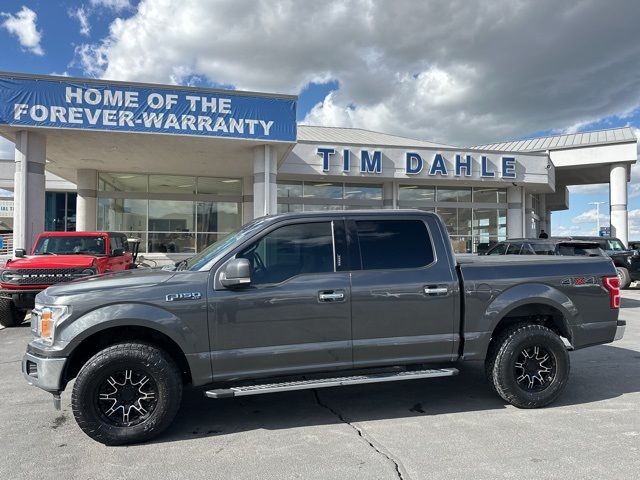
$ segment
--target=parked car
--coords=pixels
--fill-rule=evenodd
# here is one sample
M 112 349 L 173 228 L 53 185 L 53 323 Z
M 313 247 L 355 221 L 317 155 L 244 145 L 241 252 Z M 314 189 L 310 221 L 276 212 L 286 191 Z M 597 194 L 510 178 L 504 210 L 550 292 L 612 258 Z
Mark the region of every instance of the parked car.
M 575 256 L 606 256 L 605 252 L 601 250 L 599 244 L 595 242 L 571 240 L 554 238 L 547 239 L 527 238 L 519 238 L 502 241 L 498 243 L 481 255 L 552 255 Z
M 618 318 L 620 302 L 619 280 L 609 257 L 474 256 L 456 260 L 445 225 L 436 214 L 418 211 L 373 210 L 284 214 L 260 218 L 177 265 L 175 270 L 134 270 L 53 286 L 37 295 L 31 322 L 33 336 L 21 365 L 26 381 L 54 394 L 54 406 L 60 408 L 60 394 L 74 377 L 71 407 L 80 428 L 92 439 L 110 445 L 140 442 L 155 437 L 175 419 L 184 386 L 208 386 L 204 394 L 212 399 L 366 383 L 455 376 L 460 360 L 484 360 L 489 381 L 502 400 L 521 408 L 540 408 L 556 400 L 568 382 L 570 358 L 563 337 L 573 350 L 621 339 L 626 323 Z
M 120 233 L 98 232 L 44 232 L 37 237 L 30 256 L 22 249 L 16 249 L 15 254 L 16 258 L 8 260 L 0 272 L 0 324 L 6 327 L 15 326 L 22 323 L 28 310 L 34 307 L 36 294 L 52 285 L 103 273 L 120 271 L 130 269 L 134 261 L 126 235 Z
M 601 249 L 612 258 L 621 281 L 621 288 L 626 289 L 632 282 L 640 280 L 640 257 L 637 250 L 632 248 L 626 248 L 624 244 L 620 239 L 613 237 L 585 236 L 572 236 L 571 239 L 585 241 L 592 241 L 598 243 Z

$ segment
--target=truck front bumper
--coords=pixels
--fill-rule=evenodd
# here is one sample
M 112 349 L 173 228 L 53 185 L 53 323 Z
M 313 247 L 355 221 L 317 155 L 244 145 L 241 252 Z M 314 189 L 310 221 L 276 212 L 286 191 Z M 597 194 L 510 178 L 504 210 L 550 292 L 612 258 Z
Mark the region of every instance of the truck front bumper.
M 24 309 L 29 309 L 34 307 L 35 303 L 35 299 L 36 295 L 42 291 L 45 287 L 42 289 L 35 290 L 31 289 L 0 289 L 0 298 L 8 299 L 13 301 L 17 308 Z
M 24 356 L 22 362 L 22 371 L 25 378 L 29 384 L 40 388 L 51 393 L 55 393 L 62 390 L 62 379 L 67 357 L 57 358 L 49 358 L 41 357 L 28 352 Z
M 615 335 L 614 340 L 615 341 L 619 340 L 623 338 L 626 327 L 626 320 L 618 320 L 617 322 L 617 326 Z

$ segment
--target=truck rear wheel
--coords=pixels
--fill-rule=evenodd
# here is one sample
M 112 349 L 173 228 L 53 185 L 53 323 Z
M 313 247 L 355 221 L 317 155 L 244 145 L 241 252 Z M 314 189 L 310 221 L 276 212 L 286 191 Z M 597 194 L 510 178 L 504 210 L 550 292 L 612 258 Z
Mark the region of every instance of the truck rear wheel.
M 519 324 L 505 330 L 494 340 L 496 344 L 487 360 L 487 372 L 497 393 L 506 401 L 519 408 L 539 408 L 547 405 L 556 400 L 566 386 L 570 369 L 569 355 L 560 337 L 550 329 L 536 324 Z
M 146 441 L 158 435 L 170 425 L 179 409 L 182 393 L 182 381 L 180 372 L 173 361 L 164 351 L 148 344 L 134 343 L 121 343 L 109 347 L 96 354 L 83 366 L 78 375 L 72 393 L 72 407 L 75 419 L 82 430 L 93 439 L 106 445 L 121 445 Z
M 0 298 L 0 325 L 7 327 L 12 327 L 20 325 L 24 321 L 26 312 L 25 310 L 20 310 L 17 308 L 12 300 L 5 298 Z

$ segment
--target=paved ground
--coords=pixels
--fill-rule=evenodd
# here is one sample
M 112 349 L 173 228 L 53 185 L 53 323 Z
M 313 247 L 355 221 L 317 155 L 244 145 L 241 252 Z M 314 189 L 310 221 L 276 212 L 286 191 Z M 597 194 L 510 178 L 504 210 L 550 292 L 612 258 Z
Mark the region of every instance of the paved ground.
M 55 412 L 49 395 L 25 384 L 20 373 L 20 359 L 30 335 L 27 326 L 0 331 L 0 449 L 0 479 L 101 479 L 105 478 L 170 479 L 186 478 L 281 479 L 297 478 L 326 479 L 368 478 L 398 479 L 593 478 L 637 478 L 640 467 L 640 289 L 624 293 L 623 315 L 629 323 L 624 340 L 572 353 L 572 375 L 566 392 L 556 404 L 543 410 L 524 411 L 507 405 L 490 392 L 479 366 L 466 366 L 458 377 L 393 384 L 370 385 L 214 401 L 204 399 L 199 391 L 188 392 L 173 427 L 155 443 L 129 447 L 109 448 L 93 442 L 80 431 L 72 417 L 68 393 L 63 395 L 63 411 Z

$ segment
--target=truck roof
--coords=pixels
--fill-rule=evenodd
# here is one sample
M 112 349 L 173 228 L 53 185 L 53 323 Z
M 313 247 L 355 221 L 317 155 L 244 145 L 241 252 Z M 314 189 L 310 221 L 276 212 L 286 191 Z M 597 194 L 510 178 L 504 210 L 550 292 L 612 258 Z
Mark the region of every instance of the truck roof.
M 409 215 L 413 216 L 418 215 L 431 216 L 435 216 L 437 213 L 416 209 L 364 209 L 360 210 L 336 210 L 318 211 L 296 212 L 283 213 L 274 215 L 259 217 L 264 220 L 271 219 L 276 220 L 284 218 L 326 217 L 334 217 L 338 216 L 342 217 L 357 216 L 404 216 Z
M 118 234 L 125 235 L 124 233 L 115 232 L 99 231 L 46 231 L 39 234 L 41 236 L 58 236 L 62 237 L 66 236 L 70 237 L 79 236 L 102 236 L 109 235 L 109 236 Z

